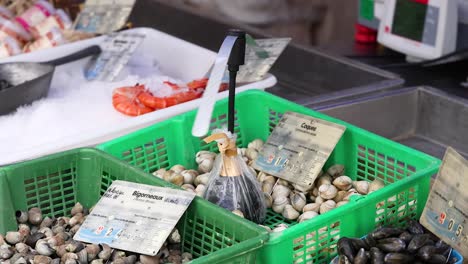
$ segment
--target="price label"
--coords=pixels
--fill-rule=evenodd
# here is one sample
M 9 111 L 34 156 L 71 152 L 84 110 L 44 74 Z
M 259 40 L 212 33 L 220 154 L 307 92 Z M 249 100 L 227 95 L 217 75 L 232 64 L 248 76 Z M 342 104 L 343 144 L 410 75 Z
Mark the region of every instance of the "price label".
M 102 197 L 88 216 L 74 237 L 75 240 L 94 244 L 104 243 L 113 248 L 152 256 L 156 255 L 193 199 L 195 194 L 190 192 L 123 181 L 114 181 Z
M 89 65 L 87 67 L 85 75 L 88 80 L 109 81 L 114 81 L 115 79 L 131 58 L 137 48 L 145 38 L 145 35 L 136 33 L 121 32 L 119 33 L 112 33 L 105 39 L 101 45 L 102 47 L 102 51 L 98 58 Z
M 468 189 L 468 161 L 466 160 L 452 148 L 449 147 L 446 152 L 441 166 L 430 193 L 425 207 L 420 219 L 421 224 L 463 255 L 464 257 L 468 257 L 468 234 L 465 229 L 468 217 L 468 194 L 466 190 Z
M 92 33 L 105 34 L 118 30 L 124 26 L 131 12 L 136 1 L 134 0 L 88 0 L 76 19 L 74 25 L 74 30 Z
M 253 165 L 254 168 L 261 171 L 303 186 L 308 186 L 312 185 L 347 127 L 320 119 L 292 112 L 286 112 L 277 125 L 264 145 Z
M 236 81 L 240 83 L 249 82 L 261 81 L 271 68 L 287 46 L 291 40 L 291 38 L 279 38 L 259 39 L 255 40 L 248 35 L 245 56 L 245 64 L 241 66 L 237 75 Z

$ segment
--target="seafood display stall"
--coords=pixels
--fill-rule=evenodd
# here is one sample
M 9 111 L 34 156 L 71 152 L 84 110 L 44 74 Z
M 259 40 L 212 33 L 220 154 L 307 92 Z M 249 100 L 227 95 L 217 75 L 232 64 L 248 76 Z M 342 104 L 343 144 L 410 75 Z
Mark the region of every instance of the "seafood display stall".
M 431 263 L 458 264 L 463 262 L 468 250 L 461 241 L 468 239 L 461 222 L 465 215 L 459 200 L 440 196 L 440 185 L 458 192 L 464 188 L 468 162 L 461 157 L 468 155 L 464 114 L 468 111 L 466 100 L 427 86 L 403 88 L 404 80 L 395 74 L 314 48 L 289 43 L 274 59 L 254 41 L 270 36 L 256 29 L 214 16 L 203 16 L 188 8 L 179 8 L 158 0 L 120 1 L 126 5 L 135 4 L 129 19 L 136 28 L 116 29 L 102 33 L 74 30 L 69 15 L 44 0 L 18 2 L 14 14 L 0 8 L 0 39 L 8 52 L 0 53 L 0 102 L 16 104 L 0 117 L 0 264 L 84 264 L 121 263 L 125 264 L 194 263 L 312 263 Z M 272 61 L 265 74 L 255 81 L 236 83 L 236 75 L 249 58 L 247 50 Z M 24 84 L 41 87 L 42 92 L 32 99 L 28 91 L 18 96 Z M 23 67 L 27 65 L 49 67 L 45 74 L 35 75 Z M 23 82 L 10 81 L 23 74 L 34 77 Z M 448 204 L 447 209 L 432 211 L 441 200 Z M 18 74 L 6 73 L 15 66 L 23 71 Z M 82 27 L 90 26 L 85 13 Z M 433 230 L 427 221 L 442 229 Z

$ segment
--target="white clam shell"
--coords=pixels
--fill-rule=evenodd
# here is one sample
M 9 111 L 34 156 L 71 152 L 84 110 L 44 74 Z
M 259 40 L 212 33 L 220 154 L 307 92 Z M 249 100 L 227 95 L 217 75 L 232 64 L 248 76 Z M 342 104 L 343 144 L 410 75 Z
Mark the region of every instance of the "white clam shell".
M 337 203 L 343 201 L 344 199 L 348 194 L 348 192 L 346 191 L 338 191 L 337 195 L 332 199 Z
M 195 192 L 197 196 L 202 197 L 204 196 L 206 190 L 206 186 L 204 184 L 200 184 L 195 188 Z
M 299 216 L 299 212 L 296 211 L 292 206 L 292 205 L 287 204 L 284 209 L 282 213 L 283 217 L 289 220 L 294 220 L 298 218 Z
M 302 222 L 315 217 L 318 216 L 318 213 L 314 211 L 307 211 L 305 212 L 298 217 L 298 222 Z
M 154 171 L 152 174 L 157 177 L 163 179 L 164 175 L 166 171 L 166 169 L 165 168 L 161 168 L 161 169 Z
M 320 205 L 320 214 L 323 214 L 335 208 L 336 208 L 336 204 L 333 200 L 329 200 L 324 202 Z
M 348 201 L 341 201 L 337 203 L 336 206 L 337 207 L 343 206 L 344 205 L 350 202 Z
M 294 193 L 291 197 L 291 204 L 296 211 L 301 212 L 303 208 L 306 204 L 306 197 L 304 193 Z
M 183 165 L 177 164 L 178 165 L 174 165 L 173 168 L 172 166 L 170 170 L 174 171 L 174 172 L 179 174 L 186 169 L 185 168 Z
M 350 177 L 346 176 L 343 176 L 345 175 L 337 177 L 333 182 L 333 186 L 334 184 L 339 190 L 343 190 L 346 191 L 352 188 L 353 187 L 352 183 L 353 183 L 352 179 Z
M 287 180 L 282 179 L 278 179 L 277 182 L 277 184 L 282 185 L 289 188 L 290 184 Z
M 250 160 L 254 160 L 256 159 L 258 155 L 258 151 L 255 149 L 251 148 L 247 148 L 247 150 L 245 152 L 245 156 Z
M 207 185 L 209 181 L 210 177 L 210 173 L 203 173 L 205 174 L 201 174 L 197 176 L 194 180 L 194 185 L 197 186 L 200 184 Z
M 324 199 L 329 200 L 327 199 L 332 199 L 336 196 L 338 191 L 336 187 L 334 185 L 330 184 L 324 184 L 320 186 L 319 187 L 319 195 Z
M 274 176 L 268 175 L 266 175 L 263 180 L 262 182 L 264 183 L 268 183 L 275 184 L 277 180 Z
M 256 139 L 254 140 L 248 144 L 248 148 L 251 148 L 256 150 L 259 151 L 262 149 L 264 143 L 263 140 L 259 139 Z
M 369 191 L 369 182 L 365 181 L 354 181 L 353 184 L 354 187 L 359 194 L 363 194 L 364 195 L 368 193 Z
M 211 171 L 213 167 L 214 161 L 215 160 L 209 159 L 205 159 L 201 161 L 198 166 L 198 170 L 203 173 L 207 173 Z
M 324 200 L 321 196 L 317 196 L 315 200 L 315 203 L 319 204 L 319 205 L 323 203 L 324 201 L 325 203 L 325 198 Z
M 318 178 L 316 184 L 316 185 L 320 187 L 321 185 L 328 184 L 332 184 L 332 177 L 330 175 L 326 174 L 324 174 L 324 175 Z
M 287 205 L 290 203 L 289 198 L 288 198 L 284 196 L 281 196 L 276 199 L 274 199 L 272 207 L 273 211 L 274 211 L 277 213 L 282 213 L 286 205 Z
M 278 225 L 271 231 L 276 232 L 281 232 L 288 228 L 290 226 L 286 225 L 288 224 L 282 223 Z
M 277 197 L 282 196 L 287 197 L 290 193 L 290 189 L 282 185 L 275 185 L 273 189 L 273 193 L 272 195 L 273 199 L 276 199 Z
M 345 170 L 345 169 L 344 165 L 338 164 L 336 164 L 327 169 L 327 174 L 335 178 L 344 174 Z
M 300 192 L 307 192 L 313 188 L 314 188 L 314 185 L 313 184 L 309 185 L 301 185 L 297 184 L 293 184 L 291 185 L 295 188 L 294 189 Z
M 204 160 L 210 160 L 214 161 L 214 160 L 216 157 L 216 153 L 209 151 L 199 151 L 196 155 L 195 159 L 197 164 L 203 163 L 201 162 Z
M 183 176 L 184 180 L 184 184 L 193 184 L 195 178 L 199 175 L 197 171 L 195 170 L 185 170 L 180 173 Z
M 380 179 L 376 179 L 374 180 L 369 184 L 369 188 L 368 193 L 370 193 L 380 189 L 384 187 L 385 185 L 385 183 Z
M 270 183 L 266 182 L 268 183 L 263 183 L 262 186 L 262 190 L 265 194 L 266 193 L 270 194 L 272 192 L 274 184 L 272 183 Z
M 303 208 L 303 212 L 312 211 L 316 212 L 318 213 L 320 208 L 320 204 L 316 203 L 309 203 L 311 204 L 306 204 Z

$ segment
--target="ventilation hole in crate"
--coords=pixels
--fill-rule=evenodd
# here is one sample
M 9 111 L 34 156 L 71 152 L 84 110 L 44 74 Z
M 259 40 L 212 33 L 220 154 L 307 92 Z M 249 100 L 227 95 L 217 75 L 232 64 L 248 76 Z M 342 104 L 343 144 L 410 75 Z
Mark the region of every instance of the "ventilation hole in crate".
M 112 180 L 108 172 L 104 171 L 103 170 L 102 175 L 101 183 L 100 192 L 101 197 L 106 191 L 111 184 L 112 182 Z
M 278 112 L 271 109 L 269 109 L 269 132 L 271 133 L 274 129 L 281 118 L 282 118 L 283 114 L 283 113 Z
M 218 250 L 222 248 L 230 247 L 234 244 L 239 243 L 232 234 L 229 233 L 219 227 L 217 227 L 210 223 L 206 223 L 206 221 L 202 219 L 196 219 L 196 222 L 188 221 L 187 225 L 186 235 L 185 239 L 189 240 L 191 244 L 184 245 L 188 248 L 196 255 L 200 256 L 205 255 Z
M 300 236 L 293 240 L 293 248 L 294 256 L 293 254 L 294 263 L 322 263 L 329 262 L 336 253 L 336 244 L 340 237 L 340 222 L 338 221 L 331 224 L 324 226 L 317 230 Z
M 417 170 L 414 166 L 406 163 L 393 157 L 388 156 L 383 153 L 376 151 L 375 149 L 369 148 L 363 145 L 358 145 L 357 158 L 357 174 L 360 179 L 370 181 L 376 178 L 382 179 L 386 184 L 390 184 L 394 182 L 405 178 L 413 174 Z
M 122 159 L 127 162 L 147 172 L 152 172 L 160 168 L 167 166 L 168 161 L 167 152 L 167 146 L 165 142 L 164 138 L 157 138 L 144 144 L 122 152 Z
M 418 186 L 416 185 L 409 188 L 389 196 L 386 199 L 382 200 L 376 204 L 376 216 L 375 220 L 376 226 L 397 226 L 404 225 L 405 219 L 411 218 L 416 220 L 418 203 L 417 199 L 418 191 Z
M 64 215 L 64 210 L 56 210 L 57 206 L 66 206 L 66 201 L 69 200 L 74 204 L 76 201 L 76 192 L 75 188 L 76 184 L 76 167 L 71 163 L 71 168 L 52 172 L 43 172 L 46 173 L 34 177 L 34 175 L 30 178 L 24 180 L 25 190 L 25 195 L 27 208 L 36 207 L 41 208 L 43 215 L 51 217 L 55 217 Z
M 284 223 L 288 225 L 290 227 L 296 224 L 298 222 L 285 219 L 282 215 L 275 212 L 271 209 L 268 209 L 267 212 L 266 219 L 263 225 L 270 227 L 272 229 L 273 229 L 279 225 L 279 224 Z

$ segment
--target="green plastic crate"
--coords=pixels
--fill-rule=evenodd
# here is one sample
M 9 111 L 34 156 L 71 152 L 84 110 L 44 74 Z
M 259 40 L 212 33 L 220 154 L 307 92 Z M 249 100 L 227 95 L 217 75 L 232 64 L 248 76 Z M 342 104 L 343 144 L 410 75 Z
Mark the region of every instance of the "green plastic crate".
M 15 214 L 15 210 L 25 210 L 36 206 L 41 208 L 44 214 L 56 217 L 70 214 L 71 209 L 75 203 L 79 202 L 88 207 L 93 206 L 99 199 L 113 180 L 121 180 L 166 187 L 174 187 L 162 180 L 147 174 L 97 149 L 82 148 L 51 155 L 45 157 L 0 168 L 0 233 L 17 229 Z M 267 231 L 208 202 L 199 197 L 195 198 L 179 222 L 178 226 L 182 239 L 182 246 L 184 250 L 193 254 L 196 258 L 190 263 L 244 263 L 255 262 L 258 251 L 268 239 Z
M 302 223 L 287 221 L 279 214 L 269 211 L 267 217 L 266 225 L 273 227 L 280 222 L 294 225 L 281 233 L 271 233 L 268 243 L 262 248 L 258 262 L 269 263 L 324 263 L 332 259 L 336 254 L 336 242 L 341 236 L 358 237 L 364 235 L 379 225 L 393 223 L 407 217 L 417 218 L 421 214 L 429 192 L 430 177 L 437 172 L 441 161 L 428 155 L 379 136 L 349 124 L 262 91 L 250 90 L 236 95 L 236 110 L 235 131 L 238 135 L 238 146 L 244 146 L 257 137 L 266 140 L 284 112 L 294 111 L 344 125 L 347 129 L 324 167 L 339 163 L 346 166 L 346 174 L 355 180 L 372 180 L 379 177 L 387 185 L 382 189 L 364 197 L 360 197 L 341 207 Z M 189 168 L 195 168 L 195 153 L 200 150 L 217 150 L 216 143 L 205 144 L 201 139 L 191 136 L 191 130 L 197 111 L 191 111 L 130 134 L 100 145 L 99 148 L 147 172 L 151 172 L 177 164 L 181 164 Z M 227 99 L 217 102 L 214 110 L 210 130 L 227 125 Z M 393 203 L 398 212 L 393 212 L 394 208 L 381 209 L 377 207 L 380 202 L 389 205 L 386 200 L 397 195 L 397 200 Z

